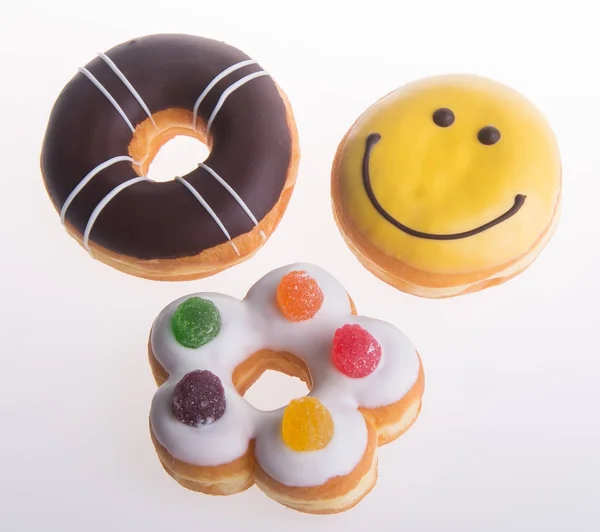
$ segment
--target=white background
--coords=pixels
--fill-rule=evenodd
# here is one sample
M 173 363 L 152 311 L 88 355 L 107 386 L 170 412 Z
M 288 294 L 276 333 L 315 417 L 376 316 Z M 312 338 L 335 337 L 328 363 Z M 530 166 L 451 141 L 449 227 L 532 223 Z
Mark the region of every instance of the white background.
M 600 35 L 590 2 L 429 1 L 291 2 L 173 0 L 158 2 L 39 0 L 4 3 L 0 17 L 0 222 L 1 248 L 0 531 L 197 531 L 339 530 L 591 532 L 600 530 L 600 206 L 600 80 L 598 73 Z M 295 261 L 311 261 L 331 271 L 346 285 L 362 313 L 393 322 L 407 333 L 423 355 L 427 384 L 422 416 L 407 435 L 380 450 L 380 478 L 374 491 L 356 508 L 338 516 L 314 517 L 287 510 L 253 488 L 239 495 L 219 499 L 187 491 L 170 479 L 160 467 L 149 438 L 147 415 L 155 388 L 145 354 L 148 330 L 156 314 L 171 300 L 192 291 L 222 291 L 241 297 L 253 282 L 272 268 Z M 41 142 L 50 109 L 62 86 L 96 54 L 132 37 L 159 32 L 194 33 L 230 42 L 261 62 L 287 92 L 295 109 L 303 154 L 297 187 L 284 221 L 263 250 L 251 261 L 207 280 L 175 284 L 157 283 L 129 277 L 90 259 L 64 231 L 44 189 L 39 168 Z M 504 286 L 478 294 L 442 301 L 423 300 L 394 291 L 362 269 L 341 240 L 330 211 L 329 170 L 337 144 L 355 118 L 376 99 L 411 79 L 448 72 L 469 72 L 493 77 L 525 93 L 547 116 L 559 137 L 564 165 L 564 208 L 560 230 L 537 262 L 525 273 Z M 158 162 L 167 175 L 191 169 L 198 157 L 195 146 L 167 147 Z M 255 402 L 283 404 L 287 380 L 271 379 L 253 392 Z M 179 156 L 188 167 L 177 167 Z

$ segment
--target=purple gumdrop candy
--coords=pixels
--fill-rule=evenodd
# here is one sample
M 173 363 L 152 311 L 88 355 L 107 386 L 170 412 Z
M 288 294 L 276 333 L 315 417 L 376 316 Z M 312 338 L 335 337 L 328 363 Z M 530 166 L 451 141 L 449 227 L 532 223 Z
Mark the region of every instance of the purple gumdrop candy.
M 226 405 L 224 389 L 219 378 L 211 372 L 206 370 L 197 370 L 186 374 L 175 386 L 172 399 L 172 412 L 179 421 L 193 427 L 210 425 L 216 421 L 224 414 Z

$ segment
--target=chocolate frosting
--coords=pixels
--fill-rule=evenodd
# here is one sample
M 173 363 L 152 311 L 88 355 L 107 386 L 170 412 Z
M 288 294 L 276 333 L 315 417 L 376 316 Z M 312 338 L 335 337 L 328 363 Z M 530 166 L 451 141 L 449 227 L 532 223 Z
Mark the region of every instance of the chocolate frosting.
M 252 80 L 230 94 L 211 127 L 212 149 L 205 163 L 222 177 L 239 195 L 259 222 L 276 204 L 283 189 L 292 155 L 292 140 L 287 121 L 286 107 L 273 80 L 267 75 Z M 176 181 L 162 182 L 143 181 L 121 191 L 102 210 L 93 227 L 89 240 L 114 252 L 141 259 L 175 258 L 194 255 L 228 240 L 210 215 L 181 183 Z M 71 192 L 92 169 L 113 157 L 127 155 L 132 135 L 130 128 L 108 100 L 89 79 L 79 72 L 64 88 L 52 110 L 43 144 L 41 162 L 47 191 L 59 210 Z M 117 66 L 141 96 L 151 113 L 171 108 L 181 108 L 192 111 L 196 100 L 210 82 L 225 69 L 250 57 L 224 43 L 196 36 L 163 34 L 135 39 L 112 48 L 106 54 Z M 114 188 L 137 175 L 129 161 L 117 163 L 101 171 L 77 195 L 66 212 L 66 220 L 82 235 L 94 209 Z M 203 168 L 199 167 L 183 177 L 200 193 L 221 220 L 232 238 L 249 232 L 255 225 L 234 198 Z M 85 65 L 119 104 L 134 127 L 148 118 L 147 114 L 129 90 L 100 57 Z M 255 63 L 231 73 L 214 86 L 200 105 L 197 116 L 206 123 L 222 93 L 237 80 L 263 69 Z

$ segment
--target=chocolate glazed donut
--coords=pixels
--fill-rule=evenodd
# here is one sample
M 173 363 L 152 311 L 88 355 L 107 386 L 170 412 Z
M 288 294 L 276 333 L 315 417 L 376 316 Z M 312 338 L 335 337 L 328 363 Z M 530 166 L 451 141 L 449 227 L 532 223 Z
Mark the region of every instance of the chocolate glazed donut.
M 93 256 L 122 271 L 147 278 L 169 280 L 198 278 L 218 272 L 249 257 L 263 244 L 282 218 L 294 185 L 299 157 L 297 134 L 293 115 L 285 94 L 259 64 L 240 51 L 224 43 L 189 35 L 152 35 L 122 43 L 91 61 L 66 85 L 53 107 L 43 144 L 41 163 L 46 188 L 69 233 L 77 239 Z M 193 136 L 207 143 L 210 150 L 208 158 L 190 173 L 167 182 L 155 182 L 144 176 L 160 145 L 179 134 Z

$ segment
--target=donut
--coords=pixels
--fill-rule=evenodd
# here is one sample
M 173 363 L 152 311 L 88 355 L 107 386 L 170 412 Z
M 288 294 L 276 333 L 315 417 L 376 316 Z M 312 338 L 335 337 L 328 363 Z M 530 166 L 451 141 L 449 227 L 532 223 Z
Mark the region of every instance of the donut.
M 388 284 L 406 293 L 428 298 L 444 298 L 475 292 L 501 284 L 517 275 L 534 262 L 554 234 L 559 220 L 562 172 L 558 144 L 549 124 L 539 110 L 521 94 L 499 82 L 478 76 L 464 75 L 441 75 L 414 81 L 389 93 L 368 108 L 348 130 L 338 147 L 332 167 L 331 189 L 334 218 L 347 245 L 366 269 Z
M 295 184 L 299 157 L 298 137 L 292 109 L 284 92 L 258 62 L 228 44 L 197 36 L 173 34 L 149 35 L 117 45 L 78 70 L 59 95 L 50 114 L 41 152 L 41 169 L 45 187 L 67 231 L 97 260 L 128 274 L 154 280 L 185 280 L 209 276 L 250 258 L 269 238 L 284 214 Z M 146 178 L 149 165 L 163 144 L 178 135 L 193 137 L 206 144 L 211 153 L 188 174 L 162 183 Z
M 150 408 L 150 434 L 162 466 L 183 487 L 206 494 L 227 495 L 241 492 L 255 484 L 270 498 L 299 512 L 323 514 L 343 512 L 360 502 L 377 483 L 377 447 L 394 440 L 410 428 L 420 413 L 425 378 L 420 356 L 406 336 L 395 325 L 358 315 L 347 292 L 331 274 L 312 264 L 298 263 L 273 270 L 260 279 L 241 300 L 223 294 L 201 293 L 179 298 L 164 308 L 152 325 L 149 342 L 149 361 L 158 387 Z M 257 410 L 244 397 L 245 392 L 268 368 L 302 379 L 310 390 L 309 395 L 291 400 L 285 407 L 270 411 Z

